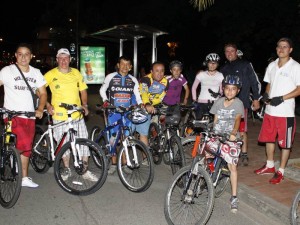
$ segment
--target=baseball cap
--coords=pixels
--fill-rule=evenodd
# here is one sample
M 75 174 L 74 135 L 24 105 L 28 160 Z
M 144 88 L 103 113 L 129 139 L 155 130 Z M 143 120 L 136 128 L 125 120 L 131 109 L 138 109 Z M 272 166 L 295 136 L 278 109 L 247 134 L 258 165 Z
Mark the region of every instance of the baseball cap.
M 70 56 L 70 53 L 68 49 L 66 48 L 62 48 L 58 50 L 56 57 L 57 57 L 61 54 L 65 54 Z

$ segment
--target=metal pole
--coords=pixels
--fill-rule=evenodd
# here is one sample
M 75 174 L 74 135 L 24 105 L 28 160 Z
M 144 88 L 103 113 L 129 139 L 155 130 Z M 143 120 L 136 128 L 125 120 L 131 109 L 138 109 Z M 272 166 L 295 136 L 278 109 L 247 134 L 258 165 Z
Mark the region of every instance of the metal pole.
M 156 44 L 156 40 L 157 34 L 155 33 L 153 33 L 152 42 L 152 63 L 154 63 L 157 59 L 157 53 Z
M 137 43 L 138 37 L 134 37 L 134 58 L 133 60 L 134 66 L 133 70 L 134 68 L 134 77 L 137 77 L 137 72 L 138 74 L 137 67 L 137 52 L 138 54 L 137 47 Z
M 80 0 L 77 0 L 76 3 L 76 66 L 78 70 L 79 68 L 79 6 Z

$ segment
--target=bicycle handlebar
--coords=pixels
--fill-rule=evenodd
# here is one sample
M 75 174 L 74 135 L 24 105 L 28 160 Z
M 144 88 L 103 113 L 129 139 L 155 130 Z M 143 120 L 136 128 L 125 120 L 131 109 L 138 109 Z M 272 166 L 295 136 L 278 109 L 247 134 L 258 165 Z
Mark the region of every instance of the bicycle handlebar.
M 128 107 L 118 106 L 118 107 L 110 105 L 106 107 L 101 106 L 103 105 L 98 104 L 97 103 L 96 108 L 103 111 L 111 110 L 117 113 L 124 113 L 129 112 L 136 108 L 137 107 L 139 106 L 136 105 L 132 105 Z
M 84 110 L 82 107 L 79 107 L 75 104 L 60 103 L 59 107 L 65 108 L 67 110 L 67 114 L 71 114 L 75 112 L 79 112 L 83 114 L 84 114 L 85 111 Z
M 0 108 L 0 114 L 7 114 L 12 117 L 15 116 L 25 116 L 29 118 L 30 117 L 35 117 L 35 112 L 22 111 L 18 111 L 6 109 L 4 108 Z

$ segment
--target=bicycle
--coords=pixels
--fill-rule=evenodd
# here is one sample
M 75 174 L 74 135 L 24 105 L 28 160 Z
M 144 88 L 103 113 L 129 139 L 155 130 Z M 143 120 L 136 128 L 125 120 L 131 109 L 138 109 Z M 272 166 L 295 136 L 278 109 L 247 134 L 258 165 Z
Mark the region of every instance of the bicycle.
M 162 107 L 162 105 L 157 105 L 153 107 L 155 107 L 156 111 L 155 115 L 158 117 L 158 122 L 151 122 L 149 129 L 148 136 L 149 143 L 154 163 L 158 166 L 163 160 L 166 165 L 170 165 L 173 175 L 181 168 L 185 165 L 185 158 L 182 143 L 181 145 L 181 140 L 179 136 L 179 127 L 180 115 L 167 113 L 165 108 Z
M 93 127 L 90 133 L 90 139 L 99 144 L 105 153 L 111 165 L 111 158 L 118 147 L 117 160 L 117 169 L 119 177 L 123 185 L 129 190 L 133 192 L 142 192 L 147 190 L 151 185 L 153 181 L 154 175 L 153 161 L 146 145 L 142 142 L 134 138 L 130 128 L 125 123 L 125 117 L 130 118 L 126 116 L 134 110 L 134 105 L 128 108 L 111 106 L 104 108 L 98 104 L 96 108 L 102 111 L 104 116 L 105 126 L 103 130 L 98 126 Z M 112 124 L 108 126 L 107 115 L 110 112 L 121 114 L 121 118 Z M 115 137 L 111 136 L 110 129 L 119 126 Z M 109 142 L 114 139 L 113 143 Z
M 228 169 L 226 161 L 222 158 L 221 151 L 231 151 L 238 158 L 238 149 L 242 145 L 242 141 L 238 140 L 230 143 L 234 143 L 234 147 L 228 144 L 228 140 L 225 135 L 217 135 L 210 131 L 212 127 L 208 120 L 204 121 L 202 120 L 193 122 L 198 126 L 201 127 L 205 130 L 199 134 L 197 139 L 195 142 L 192 155 L 194 156 L 191 166 L 187 166 L 178 171 L 175 175 L 168 189 L 165 200 L 164 212 L 168 223 L 189 224 L 205 224 L 208 220 L 212 212 L 214 204 L 214 198 L 220 197 L 224 192 L 230 178 L 230 172 Z M 215 156 L 212 160 L 209 161 L 208 154 Z
M 300 204 L 299 206 L 300 202 L 300 189 L 295 196 L 293 200 L 293 201 L 290 211 L 290 220 L 292 225 L 299 225 L 300 223 Z
M 9 208 L 13 207 L 16 203 L 19 197 L 21 191 L 22 177 L 22 167 L 21 163 L 20 152 L 15 147 L 17 136 L 12 133 L 12 119 L 17 116 L 35 117 L 35 112 L 15 111 L 7 110 L 9 109 L 0 108 L 0 113 L 2 117 L 7 116 L 4 122 L 4 126 L 2 132 L 1 139 L 0 162 L 0 204 L 5 208 Z
M 45 110 L 43 111 L 47 113 L 48 127 L 45 132 L 41 127 L 37 126 L 33 150 L 31 155 L 30 162 L 34 170 L 39 173 L 46 173 L 53 164 L 55 179 L 60 187 L 67 192 L 74 195 L 88 195 L 93 193 L 100 189 L 106 180 L 107 176 L 107 160 L 104 153 L 99 145 L 92 141 L 86 138 L 78 138 L 76 129 L 74 131 L 74 125 L 76 122 L 71 115 L 76 112 L 84 113 L 83 109 L 74 105 L 72 105 L 61 103 L 60 107 L 64 107 L 67 111 L 68 119 L 53 125 L 50 114 Z M 64 163 L 64 157 L 69 154 L 70 153 L 69 161 L 71 173 L 71 177 L 65 178 L 62 175 L 65 168 Z M 55 128 L 66 125 L 68 126 L 64 131 L 58 142 L 56 143 L 53 136 L 53 131 Z M 84 175 L 88 170 L 94 174 L 98 179 L 93 181 L 84 178 Z M 92 157 L 88 157 L 88 164 L 84 163 L 82 153 L 83 150 L 87 150 Z M 64 143 L 68 135 L 69 139 L 66 143 Z M 98 161 L 94 161 L 96 157 Z
M 196 119 L 195 111 L 195 106 L 193 105 L 188 106 L 182 105 L 181 106 L 181 110 L 184 114 L 184 115 L 180 123 L 180 137 L 186 137 L 194 135 L 194 131 L 193 126 L 191 122 L 192 121 Z

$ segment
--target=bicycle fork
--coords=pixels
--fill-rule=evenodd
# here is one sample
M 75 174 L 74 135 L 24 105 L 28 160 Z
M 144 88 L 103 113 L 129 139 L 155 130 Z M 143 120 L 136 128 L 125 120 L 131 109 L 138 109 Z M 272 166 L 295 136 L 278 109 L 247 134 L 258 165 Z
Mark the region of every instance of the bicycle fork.
M 139 166 L 138 161 L 137 153 L 136 151 L 136 147 L 131 140 L 132 138 L 133 140 L 133 138 L 129 136 L 130 137 L 126 137 L 122 142 L 123 146 L 125 151 L 126 161 L 127 166 L 131 168 L 136 167 L 138 167 Z M 132 164 L 130 158 L 128 150 L 128 146 L 131 146 L 132 147 L 133 157 L 133 161 L 135 165 Z

